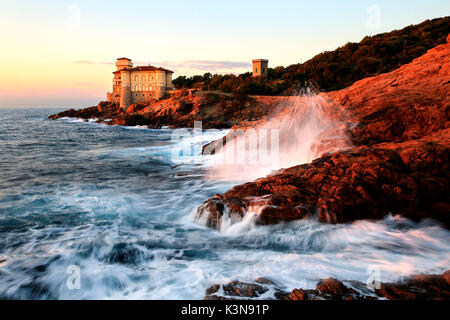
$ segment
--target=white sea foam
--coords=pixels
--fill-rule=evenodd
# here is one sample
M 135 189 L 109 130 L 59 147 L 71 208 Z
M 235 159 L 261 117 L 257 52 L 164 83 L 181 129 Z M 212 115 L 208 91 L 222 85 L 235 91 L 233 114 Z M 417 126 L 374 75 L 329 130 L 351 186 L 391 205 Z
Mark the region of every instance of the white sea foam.
M 196 224 L 190 214 L 205 200 L 228 189 L 233 185 L 199 178 L 205 171 L 205 166 L 152 161 L 154 154 L 168 154 L 176 142 L 170 142 L 169 134 L 164 138 L 158 131 L 107 129 L 94 125 L 83 127 L 81 134 L 78 126 L 61 122 L 41 122 L 26 127 L 20 133 L 23 140 L 45 137 L 50 142 L 46 148 L 15 149 L 12 157 L 22 157 L 21 163 L 9 157 L 2 163 L 8 171 L 0 171 L 4 176 L 0 191 L 0 207 L 3 213 L 0 217 L 0 257 L 7 259 L 0 266 L 0 298 L 117 299 L 201 299 L 210 285 L 235 280 L 252 281 L 259 277 L 272 278 L 284 291 L 296 288 L 313 288 L 320 278 L 333 277 L 344 280 L 358 280 L 364 282 L 368 279 L 367 267 L 372 266 L 380 268 L 382 281 L 390 281 L 414 272 L 441 273 L 450 267 L 450 231 L 431 221 L 415 223 L 401 217 L 389 217 L 379 222 L 363 221 L 340 225 L 325 225 L 313 220 L 305 220 L 274 226 L 255 225 L 255 215 L 247 215 L 243 223 L 214 230 Z M 81 289 L 72 291 L 66 286 L 69 266 L 79 266 L 81 274 Z M 11 156 L 9 150 L 0 150 L 1 157 Z M 5 135 L 7 145 L 17 136 Z M 18 122 L 18 127 L 8 128 L 13 133 L 24 125 Z M 84 133 L 80 142 L 72 138 Z M 258 214 L 258 207 L 248 211 Z M 87 153 L 85 149 L 102 151 Z
M 13 263 L 2 266 L 3 275 L 0 281 L 1 292 L 17 292 L 21 284 L 30 283 L 32 274 L 28 275 L 26 270 L 33 266 L 31 261 L 47 261 L 52 257 L 59 256 L 39 278 L 39 286 L 45 286 L 57 299 L 201 299 L 207 287 L 215 283 L 225 283 L 233 280 L 252 281 L 262 276 L 272 279 L 284 290 L 296 288 L 313 288 L 320 278 L 333 277 L 345 280 L 357 280 L 364 283 L 368 278 L 367 268 L 372 265 L 381 269 L 381 281 L 392 281 L 415 272 L 443 272 L 449 265 L 449 232 L 434 224 L 426 222 L 416 224 L 405 219 L 389 217 L 379 222 L 364 221 L 346 225 L 323 225 L 311 220 L 300 221 L 282 226 L 261 226 L 248 229 L 235 230 L 223 233 L 180 225 L 180 230 L 135 229 L 125 223 L 123 217 L 115 219 L 113 225 L 106 227 L 87 225 L 72 229 L 59 228 L 40 230 L 30 230 L 26 236 L 27 242 L 21 249 L 7 253 Z M 71 264 L 81 267 L 81 290 L 68 290 L 65 284 L 67 277 L 66 270 Z M 111 259 L 119 254 L 130 259 L 131 263 L 118 263 Z M 124 243 L 128 249 L 121 253 L 114 246 L 119 243 Z M 43 236 L 53 233 L 52 241 L 41 242 Z
M 214 180 L 243 181 L 250 181 L 268 174 L 279 169 L 310 162 L 324 153 L 347 148 L 351 145 L 344 129 L 348 122 L 349 118 L 346 112 L 339 106 L 308 89 L 303 92 L 296 97 L 292 97 L 283 102 L 268 116 L 268 120 L 237 135 L 235 142 L 229 140 L 213 157 L 217 165 L 212 167 L 209 172 L 209 177 Z

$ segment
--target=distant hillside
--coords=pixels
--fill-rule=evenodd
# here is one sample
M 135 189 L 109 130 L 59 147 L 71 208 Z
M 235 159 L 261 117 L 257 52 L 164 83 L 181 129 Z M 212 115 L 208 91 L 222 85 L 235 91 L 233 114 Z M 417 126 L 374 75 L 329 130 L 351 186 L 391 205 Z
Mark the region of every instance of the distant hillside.
M 322 53 L 302 64 L 292 65 L 286 68 L 276 69 L 273 75 L 274 79 L 283 79 L 290 83 L 298 81 L 310 81 L 325 91 L 338 90 L 350 86 L 355 82 L 364 78 L 392 71 L 420 56 L 433 47 L 446 42 L 446 38 L 450 31 L 450 17 L 424 21 L 420 24 L 409 26 L 403 29 L 364 38 L 360 43 L 349 43 L 333 51 Z
M 417 25 L 412 25 L 402 29 L 372 36 L 367 36 L 359 43 L 349 43 L 333 51 L 324 52 L 301 64 L 297 64 L 286 67 L 277 67 L 269 70 L 269 79 L 252 79 L 250 72 L 238 76 L 232 75 L 212 75 L 208 73 L 202 76 L 184 77 L 179 77 L 174 80 L 174 85 L 178 88 L 190 88 L 194 87 L 212 90 L 219 90 L 241 94 L 259 94 L 276 95 L 289 92 L 293 88 L 306 83 L 310 83 L 322 91 L 329 91 L 338 90 L 350 86 L 355 82 L 364 78 L 392 71 L 422 55 L 428 50 L 438 45 L 446 42 L 446 38 L 450 31 L 450 16 L 426 21 Z

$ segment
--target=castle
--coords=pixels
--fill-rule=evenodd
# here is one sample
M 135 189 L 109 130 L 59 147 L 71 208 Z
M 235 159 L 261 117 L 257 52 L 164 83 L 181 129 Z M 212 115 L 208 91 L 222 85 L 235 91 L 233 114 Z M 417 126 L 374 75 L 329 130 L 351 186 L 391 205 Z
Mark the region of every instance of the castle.
M 152 66 L 139 66 L 133 67 L 132 59 L 124 58 L 118 58 L 116 64 L 117 69 L 114 73 L 112 91 L 107 93 L 107 101 L 119 103 L 121 108 L 125 109 L 131 104 L 147 102 L 164 97 L 167 93 L 167 91 L 172 89 L 172 77 L 173 71 L 158 67 Z
M 138 66 L 134 67 L 131 59 L 123 57 L 117 59 L 116 64 L 117 70 L 113 72 L 113 79 L 112 92 L 107 92 L 107 101 L 112 102 L 119 103 L 121 108 L 125 109 L 132 104 L 149 102 L 153 100 L 157 100 L 162 98 L 167 95 L 168 91 L 173 89 L 172 82 L 172 77 L 173 71 L 168 70 L 160 67 L 150 66 Z M 253 77 L 268 77 L 268 60 L 264 59 L 256 59 L 252 61 L 253 65 Z

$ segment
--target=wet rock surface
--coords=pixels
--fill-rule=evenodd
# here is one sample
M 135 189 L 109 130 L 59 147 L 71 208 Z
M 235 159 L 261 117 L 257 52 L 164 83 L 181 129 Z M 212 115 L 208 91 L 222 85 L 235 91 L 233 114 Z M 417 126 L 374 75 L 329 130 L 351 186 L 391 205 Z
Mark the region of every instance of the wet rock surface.
M 48 117 L 49 119 L 54 120 L 67 117 L 71 118 L 90 119 L 110 119 L 115 117 L 123 113 L 121 109 L 117 104 L 108 102 L 101 102 L 96 106 L 78 110 L 70 109 Z
M 222 195 L 217 195 L 199 207 L 197 213 L 198 218 L 209 213 L 208 226 L 219 228 L 223 214 L 242 217 L 254 207 L 259 207 L 259 224 L 270 224 L 310 217 L 316 214 L 320 222 L 343 223 L 361 219 L 380 219 L 390 212 L 416 220 L 427 217 L 438 220 L 449 226 L 448 204 L 449 200 L 449 162 L 450 150 L 448 146 L 430 137 L 428 143 L 402 143 L 394 146 L 374 148 L 362 147 L 325 156 L 310 163 L 282 170 L 275 175 L 237 186 Z
M 450 269 L 441 275 L 431 274 L 427 275 L 427 274 L 414 275 L 405 281 L 400 283 L 382 283 L 379 289 L 375 290 L 376 294 L 390 300 L 415 300 L 434 299 L 439 300 L 443 299 L 447 300 L 450 299 Z
M 272 281 L 264 278 L 260 278 L 251 283 L 235 281 L 223 285 L 215 284 L 206 290 L 205 300 L 263 299 L 278 300 L 371 300 L 382 299 L 395 300 L 399 299 L 406 300 L 438 300 L 450 298 L 450 269 L 441 275 L 435 274 L 424 274 L 414 275 L 403 281 L 395 283 L 380 283 L 380 287 L 374 290 L 368 289 L 365 284 L 355 281 L 345 281 L 353 286 L 346 285 L 342 282 L 334 278 L 323 279 L 318 282 L 315 289 L 308 290 L 299 288 L 288 292 L 282 290 Z M 359 290 L 353 289 L 352 287 L 359 288 Z M 365 287 L 365 291 L 360 289 Z
M 238 281 L 233 281 L 227 284 L 223 285 L 214 285 L 206 290 L 206 295 L 211 299 L 220 298 L 219 294 L 223 296 L 222 298 L 229 297 L 237 297 L 256 298 L 270 290 L 266 285 L 272 283 L 267 283 L 259 284 L 257 279 L 254 283 L 249 283 Z

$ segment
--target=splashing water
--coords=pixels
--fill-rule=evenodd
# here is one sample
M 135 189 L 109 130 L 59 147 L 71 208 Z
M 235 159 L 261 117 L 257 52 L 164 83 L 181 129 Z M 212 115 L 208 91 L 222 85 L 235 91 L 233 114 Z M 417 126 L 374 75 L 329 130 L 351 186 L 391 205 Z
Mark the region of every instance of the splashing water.
M 206 199 L 230 189 L 235 184 L 205 179 L 207 167 L 203 165 L 183 164 L 175 165 L 170 159 L 171 149 L 178 147 L 170 140 L 171 130 L 156 130 L 115 127 L 70 120 L 43 121 L 53 110 L 0 110 L 0 251 L 0 299 L 202 299 L 207 288 L 215 283 L 225 283 L 233 280 L 252 281 L 259 277 L 267 277 L 287 291 L 297 288 L 313 289 L 319 279 L 329 277 L 366 282 L 368 265 L 380 267 L 382 281 L 393 281 L 402 276 L 417 272 L 441 273 L 450 267 L 450 232 L 433 221 L 412 222 L 406 219 L 392 216 L 377 222 L 363 221 L 342 225 L 324 225 L 312 220 L 305 220 L 274 226 L 255 226 L 251 216 L 241 225 L 219 232 L 195 224 L 192 212 Z M 71 289 L 67 284 L 72 266 L 80 267 L 80 289 Z M 214 140 L 225 134 L 205 132 L 205 142 Z
M 209 169 L 209 177 L 214 180 L 237 181 L 250 181 L 268 174 L 276 170 L 310 162 L 325 153 L 339 150 L 352 146 L 346 132 L 346 127 L 349 123 L 349 116 L 342 108 L 308 88 L 296 97 L 290 97 L 276 107 L 268 119 L 245 131 L 236 129 L 234 140 L 229 139 L 223 147 L 213 156 L 216 165 Z
M 255 208 L 250 207 L 244 217 L 239 221 L 233 221 L 232 217 L 225 211 L 221 218 L 220 231 L 221 233 L 227 235 L 238 235 L 247 232 L 251 230 L 255 227 L 263 207 Z

